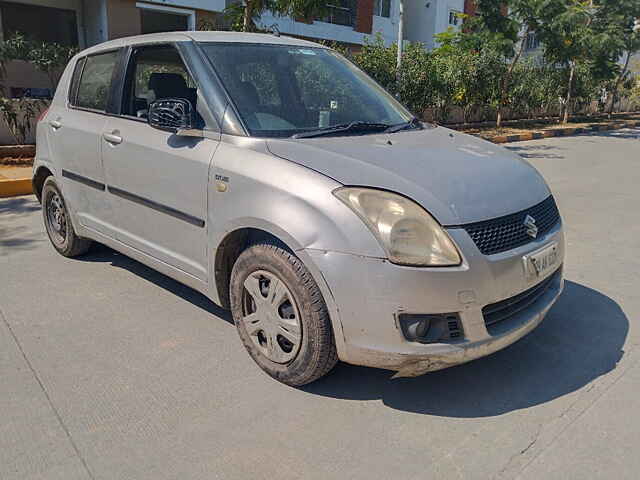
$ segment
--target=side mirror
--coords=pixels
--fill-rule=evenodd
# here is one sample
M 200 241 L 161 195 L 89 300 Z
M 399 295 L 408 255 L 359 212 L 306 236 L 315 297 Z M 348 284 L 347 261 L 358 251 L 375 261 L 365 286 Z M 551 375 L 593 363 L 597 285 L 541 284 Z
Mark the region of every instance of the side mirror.
M 185 99 L 173 98 L 168 98 L 155 101 L 150 104 L 148 114 L 148 122 L 151 127 L 168 132 L 176 133 L 181 130 L 189 130 L 193 128 L 194 120 L 194 111 L 191 102 Z

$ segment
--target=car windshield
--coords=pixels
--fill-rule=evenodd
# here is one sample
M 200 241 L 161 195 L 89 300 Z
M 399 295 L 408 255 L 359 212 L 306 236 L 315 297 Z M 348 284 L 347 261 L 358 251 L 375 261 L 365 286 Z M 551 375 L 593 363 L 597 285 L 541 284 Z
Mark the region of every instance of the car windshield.
M 317 131 L 326 131 L 337 125 L 336 134 L 356 133 L 360 134 L 380 132 L 386 126 L 392 127 L 410 122 L 413 116 L 399 103 L 365 74 L 342 56 L 330 49 L 292 46 L 233 43 L 204 42 L 200 44 L 223 82 L 251 136 L 268 137 L 285 137 Z M 354 124 L 359 128 L 347 128 Z

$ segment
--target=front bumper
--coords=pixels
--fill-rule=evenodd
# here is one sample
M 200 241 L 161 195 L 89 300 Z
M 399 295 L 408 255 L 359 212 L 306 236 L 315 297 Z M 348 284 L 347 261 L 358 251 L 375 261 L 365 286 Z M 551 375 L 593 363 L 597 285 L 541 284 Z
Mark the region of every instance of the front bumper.
M 525 272 L 523 257 L 553 242 L 557 243 L 559 251 L 559 266 L 564 260 L 564 236 L 560 223 L 547 234 L 524 246 L 499 254 L 488 256 L 482 254 L 465 231 L 461 229 L 447 230 L 464 256 L 462 266 L 447 268 L 419 268 L 394 265 L 384 259 L 308 249 L 307 252 L 324 277 L 331 291 L 335 309 L 339 313 L 345 347 L 340 359 L 352 364 L 395 370 L 398 376 L 415 376 L 467 362 L 502 349 L 526 335 L 540 323 L 563 289 L 563 279 L 561 269 L 543 293 L 525 308 L 500 323 L 498 328 L 487 328 L 482 310 L 486 306 L 512 297 L 525 291 L 543 280 L 529 278 Z M 463 337 L 446 343 L 423 344 L 406 340 L 400 328 L 397 316 L 404 314 L 458 314 L 463 331 Z

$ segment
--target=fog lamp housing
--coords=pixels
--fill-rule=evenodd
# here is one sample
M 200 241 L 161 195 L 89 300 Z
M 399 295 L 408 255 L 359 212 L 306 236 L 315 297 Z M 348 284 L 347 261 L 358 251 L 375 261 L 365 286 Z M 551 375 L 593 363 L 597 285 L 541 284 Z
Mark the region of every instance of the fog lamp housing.
M 400 327 L 406 340 L 425 344 L 436 343 L 449 343 L 458 341 L 463 338 L 463 332 L 460 320 L 459 315 L 455 313 L 443 314 L 408 314 L 402 313 L 398 315 Z

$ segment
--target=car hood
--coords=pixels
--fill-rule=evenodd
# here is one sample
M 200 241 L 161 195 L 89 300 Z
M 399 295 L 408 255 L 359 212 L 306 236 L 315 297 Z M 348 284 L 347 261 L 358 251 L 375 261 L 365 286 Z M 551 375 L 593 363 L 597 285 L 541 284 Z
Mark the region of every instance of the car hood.
M 541 175 L 526 161 L 505 149 L 478 138 L 440 127 L 389 134 L 333 137 L 328 136 L 306 139 L 269 139 L 266 144 L 271 153 L 319 172 L 345 185 L 380 188 L 402 194 L 419 203 L 443 225 L 449 226 L 466 224 L 498 217 L 526 209 L 542 201 L 551 194 Z

